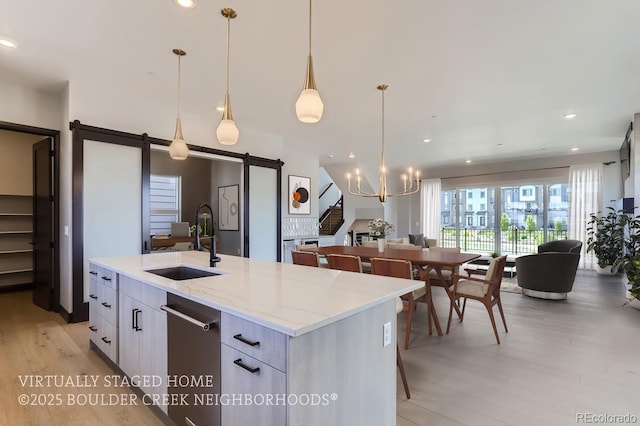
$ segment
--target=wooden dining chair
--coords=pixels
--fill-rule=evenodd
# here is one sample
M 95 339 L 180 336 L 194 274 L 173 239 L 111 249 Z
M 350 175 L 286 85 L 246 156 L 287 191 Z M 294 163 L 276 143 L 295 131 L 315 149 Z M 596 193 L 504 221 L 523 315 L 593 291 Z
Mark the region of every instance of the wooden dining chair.
M 318 244 L 314 243 L 311 243 L 307 244 L 296 244 L 295 249 L 297 251 L 301 251 L 318 248 Z
M 500 341 L 493 313 L 493 306 L 498 305 L 499 310 L 504 326 L 506 332 L 508 332 L 500 297 L 500 289 L 507 257 L 503 255 L 492 260 L 484 278 L 471 277 L 471 270 L 468 277 L 454 276 L 452 285 L 450 291 L 453 297 L 450 303 L 449 315 L 447 327 L 447 335 L 449 333 L 453 308 L 457 299 L 464 298 L 460 321 L 463 322 L 467 299 L 478 300 L 484 305 L 488 313 L 498 345 Z
M 362 264 L 359 256 L 346 255 L 338 254 L 327 254 L 326 256 L 328 264 L 329 269 L 333 269 L 353 272 L 357 272 L 362 273 Z
M 398 278 L 413 279 L 413 270 L 411 262 L 407 260 L 403 260 L 376 258 L 372 258 L 371 261 L 372 274 Z M 406 302 L 405 306 L 403 302 L 403 307 L 402 311 L 407 312 L 407 318 L 405 334 L 404 349 L 408 349 L 411 327 L 413 313 L 419 301 L 426 301 L 426 285 L 402 296 L 401 299 Z
M 318 254 L 314 252 L 304 251 L 291 251 L 293 264 L 316 267 L 319 267 L 319 258 Z

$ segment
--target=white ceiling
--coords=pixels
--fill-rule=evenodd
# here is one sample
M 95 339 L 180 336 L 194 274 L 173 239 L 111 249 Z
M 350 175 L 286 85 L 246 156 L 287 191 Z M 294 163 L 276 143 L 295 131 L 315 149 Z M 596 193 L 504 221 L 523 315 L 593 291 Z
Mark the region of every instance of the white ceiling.
M 18 41 L 19 49 L 0 48 L 0 76 L 46 90 L 59 90 L 66 81 L 82 81 L 134 91 L 157 102 L 176 105 L 176 58 L 170 50 L 180 47 L 189 53 L 183 60 L 183 111 L 212 116 L 212 129 L 221 114 L 214 109 L 223 102 L 225 74 L 226 21 L 218 11 L 223 7 L 233 7 L 238 14 L 231 27 L 231 94 L 233 113 L 241 132 L 244 126 L 283 136 L 286 141 L 302 145 L 311 154 L 318 153 L 321 164 L 352 162 L 375 164 L 379 159 L 381 111 L 378 83 L 386 83 L 386 150 L 388 166 L 417 165 L 421 167 L 463 164 L 467 158 L 479 163 L 514 158 L 568 155 L 573 146 L 583 153 L 618 149 L 634 113 L 640 111 L 640 0 L 316 0 L 313 5 L 313 52 L 317 84 L 326 108 L 322 122 L 306 126 L 295 119 L 294 104 L 303 83 L 306 63 L 308 2 L 304 0 L 227 0 L 223 2 L 199 0 L 196 9 L 181 9 L 171 0 L 55 0 L 0 0 L 0 35 Z M 572 111 L 579 115 L 573 120 L 563 120 L 563 114 Z M 354 161 L 346 157 L 351 150 L 358 156 Z

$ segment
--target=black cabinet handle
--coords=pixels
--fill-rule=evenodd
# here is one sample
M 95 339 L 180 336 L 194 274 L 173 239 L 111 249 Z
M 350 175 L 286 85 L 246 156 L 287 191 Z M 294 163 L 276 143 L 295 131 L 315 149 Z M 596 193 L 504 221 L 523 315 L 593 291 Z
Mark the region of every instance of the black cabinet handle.
M 88 296 L 92 299 L 96 300 L 99 298 L 95 295 L 91 294 Z
M 92 275 L 97 275 L 99 274 L 95 271 L 90 271 L 88 272 Z
M 103 276 L 102 279 L 106 281 L 111 281 L 112 279 L 106 276 Z
M 96 332 L 98 329 L 94 326 L 90 326 L 88 327 L 92 332 Z
M 242 334 L 236 334 L 238 335 L 234 335 L 233 338 L 242 342 L 248 345 L 252 346 L 256 346 L 260 345 L 260 341 L 250 341 L 242 337 Z
M 136 331 L 142 331 L 142 327 L 141 329 L 138 325 L 138 321 L 139 319 L 138 314 L 142 312 L 140 309 L 135 308 L 135 309 L 132 310 L 132 328 Z
M 242 363 L 242 359 L 236 359 L 233 363 L 239 366 L 252 373 L 255 373 L 260 371 L 260 368 L 258 367 L 252 368 Z
M 111 340 L 108 340 L 107 337 L 102 337 L 101 340 L 106 343 L 109 344 L 111 344 Z
M 111 308 L 111 304 L 105 303 L 107 302 L 102 302 L 101 304 L 105 307 L 110 309 Z

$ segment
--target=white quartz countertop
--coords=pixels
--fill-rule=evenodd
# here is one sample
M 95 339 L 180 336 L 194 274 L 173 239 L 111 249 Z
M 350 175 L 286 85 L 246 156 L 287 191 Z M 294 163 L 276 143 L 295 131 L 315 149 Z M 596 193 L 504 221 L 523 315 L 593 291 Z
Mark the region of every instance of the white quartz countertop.
M 137 280 L 287 334 L 291 336 L 297 336 L 337 321 L 424 286 L 424 282 L 288 264 L 249 259 L 235 256 L 221 255 L 222 260 L 216 268 L 208 268 L 209 253 L 190 251 L 175 252 L 115 257 L 93 258 L 91 262 Z M 189 266 L 223 273 L 217 276 L 179 281 L 175 281 L 150 273 L 146 270 L 180 265 Z

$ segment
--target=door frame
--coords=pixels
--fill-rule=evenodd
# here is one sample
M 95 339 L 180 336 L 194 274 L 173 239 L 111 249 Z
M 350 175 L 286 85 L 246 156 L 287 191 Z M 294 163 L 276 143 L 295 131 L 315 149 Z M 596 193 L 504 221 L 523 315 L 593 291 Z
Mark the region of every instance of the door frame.
M 54 224 L 53 229 L 53 270 L 51 270 L 53 287 L 52 302 L 51 307 L 53 312 L 60 312 L 60 219 L 60 131 L 15 123 L 0 121 L 0 130 L 5 130 L 17 132 L 33 134 L 45 137 L 51 137 L 53 140 L 53 156 L 54 160 L 53 169 L 53 189 L 54 193 L 53 202 L 54 206 L 53 217 Z
M 150 148 L 147 134 L 139 135 L 91 126 L 83 124 L 78 119 L 68 124 L 72 133 L 72 250 L 72 312 L 66 314 L 66 320 L 71 323 L 89 320 L 89 303 L 84 301 L 84 210 L 83 206 L 84 174 L 84 141 L 88 140 L 140 148 L 142 152 L 141 159 L 141 169 L 142 173 L 141 188 L 142 205 L 141 212 L 141 253 L 146 253 L 150 246 L 149 227 L 149 195 L 150 157 Z

